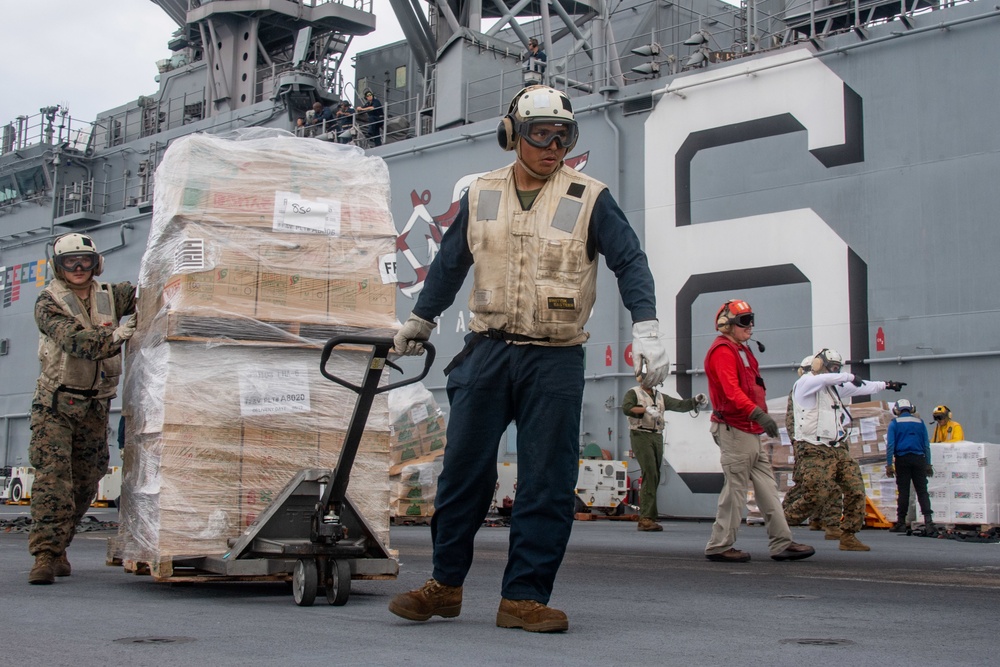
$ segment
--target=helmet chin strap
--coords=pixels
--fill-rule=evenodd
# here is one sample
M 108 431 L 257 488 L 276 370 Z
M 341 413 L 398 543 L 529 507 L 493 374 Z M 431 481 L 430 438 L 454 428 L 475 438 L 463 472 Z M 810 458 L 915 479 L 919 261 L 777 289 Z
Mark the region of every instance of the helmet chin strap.
M 529 175 L 538 180 L 545 181 L 552 177 L 555 173 L 559 171 L 559 167 L 547 175 L 543 175 L 536 172 L 527 166 L 521 155 L 521 147 L 520 138 L 518 137 L 515 146 L 515 151 L 518 163 Z M 559 166 L 562 166 L 563 162 L 561 161 Z

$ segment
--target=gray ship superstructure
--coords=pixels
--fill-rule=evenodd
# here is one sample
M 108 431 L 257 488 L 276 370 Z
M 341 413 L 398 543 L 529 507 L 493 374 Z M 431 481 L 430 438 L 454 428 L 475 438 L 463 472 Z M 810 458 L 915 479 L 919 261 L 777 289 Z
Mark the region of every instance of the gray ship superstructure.
M 157 1 L 180 27 L 169 43 L 175 55 L 160 64 L 159 90 L 81 125 L 56 106 L 4 126 L 0 159 L 0 265 L 5 266 L 0 331 L 4 465 L 26 465 L 30 400 L 38 370 L 32 305 L 46 278 L 46 244 L 65 231 L 88 231 L 108 259 L 107 280 L 135 280 L 149 227 L 155 168 L 172 139 L 193 132 L 221 132 L 250 125 L 280 128 L 328 141 L 354 141 L 389 164 L 398 241 L 399 317 L 405 320 L 462 193 L 474 176 L 510 162 L 495 142 L 496 125 L 512 95 L 527 82 L 541 80 L 571 94 L 582 136 L 566 162 L 607 184 L 643 240 L 657 284 L 658 311 L 675 369 L 665 386 L 669 393 L 686 397 L 706 389 L 701 361 L 713 337 L 712 317 L 723 300 L 739 296 L 754 305 L 768 395 L 783 402 L 802 356 L 828 346 L 842 351 L 856 375 L 908 382 L 904 394 L 927 415 L 935 404 L 947 403 L 974 441 L 997 442 L 1000 426 L 992 416 L 991 387 L 1000 351 L 994 335 L 1000 298 L 992 293 L 1000 191 L 991 182 L 1000 169 L 994 121 L 1000 102 L 997 67 L 1000 10 L 985 2 L 743 2 L 739 7 L 715 1 L 439 2 L 418 13 L 410 2 L 392 0 L 407 40 L 358 55 L 355 82 L 344 83 L 341 68 L 351 37 L 375 29 L 370 3 L 268 0 Z M 630 366 L 631 321 L 620 305 L 613 276 L 602 267 L 597 305 L 590 321 L 581 446 L 594 441 L 617 459 L 628 457 L 628 430 L 619 402 L 634 382 Z M 669 418 L 660 511 L 673 516 L 713 516 L 722 475 L 704 414 Z M 359 121 L 345 133 L 324 125 L 295 130 L 314 102 L 358 101 L 358 92 L 370 88 L 386 104 L 385 144 L 374 148 Z M 470 318 L 463 290 L 432 338 L 443 360 L 459 351 Z M 547 54 L 544 69 L 525 58 L 528 37 L 538 38 Z M 446 406 L 441 363 L 425 382 Z M 513 428 L 498 457 L 514 461 L 517 435 Z

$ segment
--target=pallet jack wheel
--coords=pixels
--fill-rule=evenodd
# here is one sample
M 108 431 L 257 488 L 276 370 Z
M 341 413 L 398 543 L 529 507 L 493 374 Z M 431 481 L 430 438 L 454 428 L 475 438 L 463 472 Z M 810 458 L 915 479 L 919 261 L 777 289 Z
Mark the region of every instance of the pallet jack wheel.
M 293 589 L 293 597 L 297 606 L 311 606 L 315 600 L 318 589 L 318 570 L 315 560 L 299 559 L 296 564 L 293 573 L 292 585 Z
M 326 595 L 328 604 L 335 606 L 342 606 L 346 604 L 349 598 L 351 589 L 351 572 L 349 560 L 333 560 L 329 562 L 329 571 L 326 578 Z

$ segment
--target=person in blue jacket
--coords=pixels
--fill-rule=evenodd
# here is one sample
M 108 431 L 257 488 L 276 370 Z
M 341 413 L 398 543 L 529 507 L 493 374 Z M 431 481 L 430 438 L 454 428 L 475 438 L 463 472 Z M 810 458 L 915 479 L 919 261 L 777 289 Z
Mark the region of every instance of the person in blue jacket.
M 908 399 L 899 399 L 893 408 L 893 412 L 896 416 L 889 425 L 887 436 L 887 458 L 886 475 L 891 478 L 895 476 L 898 494 L 897 501 L 897 520 L 890 530 L 892 532 L 906 532 L 906 517 L 909 506 L 911 481 L 916 491 L 917 499 L 928 530 L 933 528 L 933 515 L 929 496 L 927 479 L 934 475 L 931 463 L 931 451 L 927 430 L 922 420 L 914 414 L 916 409 Z

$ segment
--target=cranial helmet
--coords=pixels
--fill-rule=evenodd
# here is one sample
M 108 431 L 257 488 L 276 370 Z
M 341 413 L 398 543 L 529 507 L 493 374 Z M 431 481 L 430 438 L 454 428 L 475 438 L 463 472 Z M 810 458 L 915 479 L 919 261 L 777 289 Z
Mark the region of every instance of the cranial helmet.
M 898 399 L 892 409 L 893 414 L 898 416 L 901 412 L 906 411 L 912 413 L 916 410 L 913 405 L 908 399 Z
M 716 330 L 722 330 L 726 327 L 736 324 L 742 327 L 752 326 L 754 322 L 754 314 L 749 304 L 743 300 L 729 300 L 721 306 L 716 315 Z
M 843 365 L 843 358 L 841 354 L 835 350 L 827 348 L 823 348 L 816 356 L 811 365 L 812 372 L 820 372 L 825 369 L 830 372 L 839 372 Z
M 570 150 L 575 146 L 578 138 L 578 128 L 570 99 L 562 92 L 545 85 L 532 85 L 521 90 L 512 99 L 507 113 L 498 125 L 497 136 L 500 147 L 507 151 L 514 150 L 519 137 L 538 148 L 545 148 L 555 140 L 560 147 Z M 547 131 L 536 137 L 532 130 L 532 125 L 542 123 L 557 125 L 556 131 Z
M 937 421 L 941 421 L 945 419 L 952 419 L 952 414 L 949 408 L 945 405 L 939 405 L 934 408 L 933 415 L 933 419 Z
M 811 370 L 812 363 L 816 356 L 811 354 L 803 358 L 797 370 L 797 371 L 800 376 L 807 372 Z
M 92 271 L 94 276 L 99 276 L 103 270 L 103 257 L 99 254 L 91 237 L 83 234 L 71 233 L 58 237 L 53 245 L 53 256 L 52 263 L 54 272 L 58 275 L 59 271 L 74 271 L 79 270 Z

